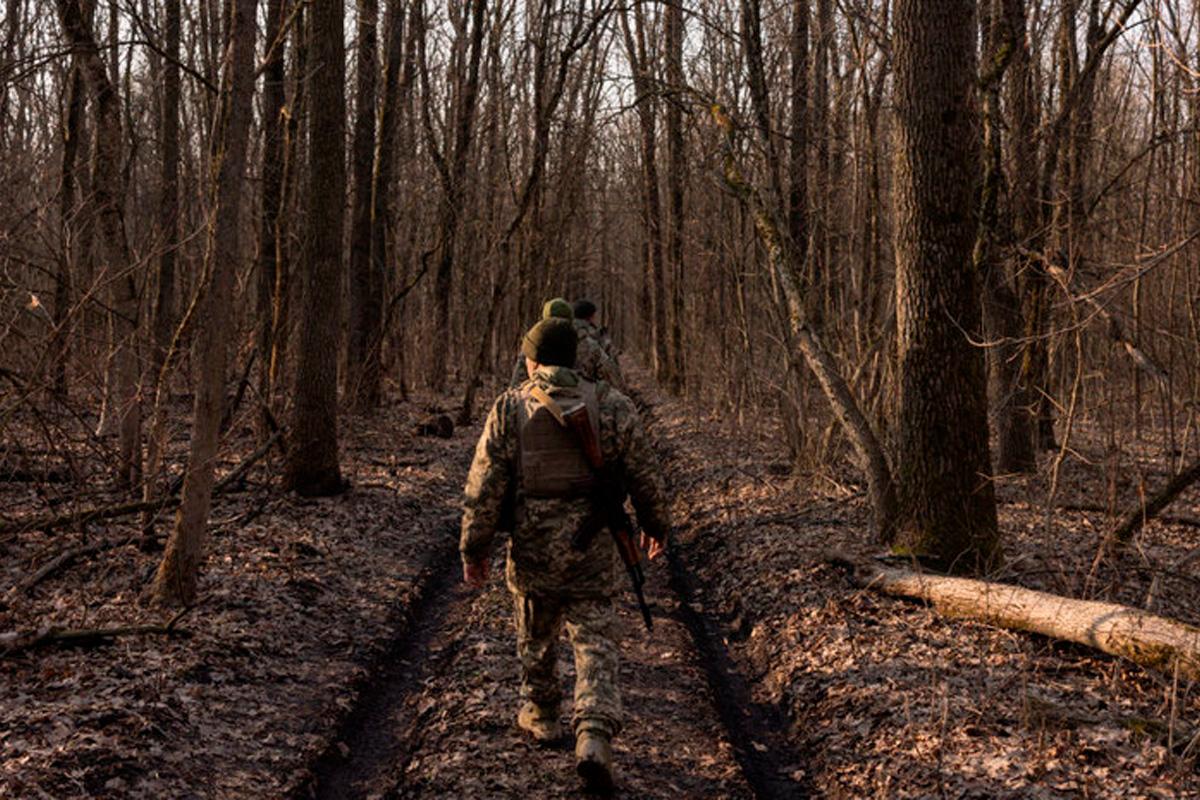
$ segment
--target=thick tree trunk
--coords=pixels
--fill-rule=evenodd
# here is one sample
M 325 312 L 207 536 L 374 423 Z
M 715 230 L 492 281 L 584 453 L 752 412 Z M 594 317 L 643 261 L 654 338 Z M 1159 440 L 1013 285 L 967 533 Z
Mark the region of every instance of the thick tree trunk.
M 346 396 L 357 410 L 368 410 L 377 406 L 379 401 L 378 368 L 370 369 L 369 362 L 373 356 L 373 345 L 382 316 L 382 283 L 372 257 L 372 193 L 376 148 L 377 97 L 377 37 L 378 0 L 358 0 L 357 95 L 352 157 L 353 173 L 353 192 L 351 219 L 349 276 L 350 299 L 346 381 Z M 375 376 L 375 380 L 367 380 L 368 372 Z
M 256 0 L 235 0 L 231 8 L 227 50 L 224 60 L 218 123 L 213 159 L 216 170 L 206 269 L 209 283 L 201 302 L 195 347 L 193 428 L 180 508 L 155 579 L 153 593 L 160 603 L 187 605 L 194 603 L 211 501 L 225 392 L 225 376 L 234 284 L 240 255 L 240 212 L 254 89 L 254 61 Z
M 980 288 L 972 262 L 979 157 L 974 108 L 976 79 L 973 5 L 935 0 L 899 0 L 895 15 L 896 33 L 894 46 L 897 131 L 895 179 L 899 375 L 898 474 L 899 512 L 895 550 L 932 559 L 948 568 L 967 570 L 984 568 L 999 558 L 1000 548 L 988 445 L 986 380 L 983 351 L 968 340 L 981 334 Z
M 326 496 L 345 490 L 339 467 L 337 374 L 342 302 L 342 251 L 345 203 L 345 64 L 343 3 L 332 0 L 317 0 L 309 8 L 309 56 L 311 64 L 308 88 L 309 162 L 302 310 L 298 326 L 297 355 L 291 434 L 283 485 L 305 496 Z
M 110 407 L 106 416 L 114 422 L 119 436 L 118 483 L 128 487 L 136 485 L 140 472 L 141 407 L 139 397 L 139 371 L 136 348 L 139 317 L 139 298 L 126 234 L 123 210 L 126 182 L 122 168 L 123 128 L 120 98 L 101 57 L 91 29 L 84 15 L 80 0 L 57 0 L 59 17 L 91 91 L 95 105 L 95 148 L 93 156 L 93 202 L 99 226 L 105 281 L 110 287 L 111 318 L 113 350 L 109 378 L 115 411 Z
M 964 578 L 922 574 L 904 570 L 861 565 L 839 556 L 830 559 L 855 567 L 855 583 L 883 594 L 914 599 L 933 604 L 940 613 L 950 617 L 970 619 L 1003 628 L 1040 634 L 1055 639 L 1084 645 L 1158 671 L 1170 677 L 1178 670 L 1179 677 L 1191 680 L 1200 679 L 1200 628 L 1117 604 L 1068 598 L 1020 587 Z

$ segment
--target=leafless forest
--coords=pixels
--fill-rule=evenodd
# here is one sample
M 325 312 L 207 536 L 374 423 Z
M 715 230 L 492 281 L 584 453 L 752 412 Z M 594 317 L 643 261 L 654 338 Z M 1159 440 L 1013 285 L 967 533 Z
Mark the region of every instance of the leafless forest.
M 502 586 L 473 597 L 457 587 L 456 512 L 473 444 L 491 401 L 508 386 L 519 339 L 552 296 L 595 301 L 661 459 L 677 508 L 669 566 L 651 569 L 657 634 L 647 639 L 626 607 L 629 734 L 618 755 L 627 797 L 1174 797 L 1200 794 L 1200 351 L 1200 3 L 1185 0 L 2 0 L 0 75 L 0 797 L 569 797 L 574 787 L 512 730 L 511 636 Z

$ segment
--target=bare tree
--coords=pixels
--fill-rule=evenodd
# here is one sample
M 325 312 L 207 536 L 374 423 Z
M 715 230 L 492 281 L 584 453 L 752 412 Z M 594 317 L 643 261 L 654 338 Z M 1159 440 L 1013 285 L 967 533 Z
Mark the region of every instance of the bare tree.
M 969 340 L 979 336 L 981 325 L 980 288 L 971 258 L 975 229 L 976 190 L 979 159 L 974 105 L 976 92 L 975 19 L 957 6 L 933 0 L 898 0 L 894 43 L 897 134 L 895 161 L 899 399 L 897 468 L 899 511 L 895 548 L 962 571 L 993 565 L 1001 552 L 989 456 L 984 353 Z
M 211 501 L 221 421 L 225 403 L 225 378 L 234 281 L 240 254 L 240 213 L 254 90 L 254 60 L 257 0 L 234 0 L 228 20 L 227 45 L 223 62 L 218 123 L 213 141 L 213 162 L 217 168 L 212 188 L 213 204 L 205 268 L 207 283 L 199 314 L 201 321 L 195 340 L 194 375 L 195 396 L 191 442 L 180 507 L 152 590 L 159 603 L 189 605 L 194 603 Z
M 296 348 L 297 362 L 290 439 L 284 485 L 305 496 L 338 494 L 346 488 L 340 473 L 338 449 L 337 368 L 338 362 L 343 260 L 342 251 L 345 202 L 345 62 L 343 4 L 334 0 L 318 0 L 311 5 L 308 23 L 312 64 L 309 87 L 308 191 L 302 302 Z
M 382 319 L 383 285 L 378 263 L 372 257 L 373 178 L 377 144 L 377 74 L 379 70 L 377 52 L 378 0 L 358 0 L 358 34 L 356 67 L 357 93 L 352 151 L 353 191 L 351 210 L 349 277 L 350 296 L 346 383 L 346 395 L 358 409 L 373 409 L 379 402 L 378 368 L 369 363 L 379 355 L 374 345 Z
M 95 106 L 95 149 L 93 157 L 93 203 L 99 226 L 103 262 L 101 266 L 109 289 L 111 307 L 110 314 L 114 346 L 108 380 L 115 409 L 106 405 L 101 415 L 103 428 L 112 419 L 119 434 L 118 482 L 130 488 L 136 485 L 141 466 L 140 444 L 141 426 L 140 384 L 136 338 L 139 321 L 139 304 L 135 270 L 126 235 L 123 207 L 126 183 L 122 156 L 124 139 L 120 96 L 103 61 L 80 0 L 57 0 L 60 21 L 92 94 Z

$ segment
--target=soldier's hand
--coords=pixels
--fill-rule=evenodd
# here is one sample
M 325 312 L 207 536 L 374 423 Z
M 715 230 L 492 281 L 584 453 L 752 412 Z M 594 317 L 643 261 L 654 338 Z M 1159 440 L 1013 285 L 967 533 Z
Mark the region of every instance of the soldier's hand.
M 482 589 L 486 583 L 490 572 L 490 563 L 487 559 L 475 562 L 464 562 L 463 569 L 463 579 L 472 589 Z
M 664 553 L 666 548 L 666 540 L 665 535 L 662 540 L 656 539 L 649 536 L 644 532 L 641 533 L 640 542 L 641 548 L 646 552 L 648 560 L 654 560 Z

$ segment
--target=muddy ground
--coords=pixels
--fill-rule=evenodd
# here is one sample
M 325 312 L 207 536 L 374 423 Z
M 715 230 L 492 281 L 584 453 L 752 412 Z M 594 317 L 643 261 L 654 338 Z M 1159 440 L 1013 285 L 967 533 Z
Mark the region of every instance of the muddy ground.
M 48 647 L 0 659 L 0 797 L 423 797 L 577 797 L 569 741 L 556 748 L 536 748 L 516 729 L 516 671 L 509 599 L 498 576 L 483 593 L 468 592 L 458 580 L 455 509 L 477 428 L 459 429 L 449 441 L 411 433 L 436 400 L 428 398 L 350 423 L 343 460 L 355 488 L 343 497 L 307 502 L 273 489 L 270 459 L 217 502 L 201 604 L 178 624 L 190 637 L 132 636 L 72 649 Z M 656 630 L 647 636 L 627 591 L 621 598 L 627 726 L 616 745 L 620 796 L 632 798 L 869 797 L 1200 797 L 1194 765 L 1200 709 L 1193 686 L 1077 647 L 937 616 L 931 609 L 858 590 L 824 558 L 830 548 L 869 556 L 863 493 L 851 465 L 836 463 L 817 474 L 788 474 L 774 430 L 742 430 L 646 390 L 640 396 L 675 497 L 676 537 L 670 559 L 648 569 Z M 1172 507 L 1173 521 L 1152 523 L 1122 560 L 1091 568 L 1098 538 L 1109 522 L 1103 511 L 1043 510 L 1044 477 L 998 479 L 1008 567 L 997 578 L 1071 595 L 1115 599 L 1193 622 L 1200 621 L 1195 565 L 1173 570 L 1199 537 L 1194 492 Z M 132 519 L 75 529 L 0 535 L 0 632 L 164 621 L 168 615 L 137 602 L 158 556 L 131 543 L 69 563 L 24 593 L 10 588 L 65 550 L 101 536 L 122 540 L 138 530 Z M 1061 469 L 1056 507 L 1095 507 L 1105 491 L 1118 508 L 1140 490 L 1135 479 L 1105 483 L 1102 448 L 1084 430 Z M 28 483 L 0 483 L 7 518 L 45 509 L 48 497 Z M 1128 455 L 1129 474 L 1161 482 L 1152 444 Z M 254 447 L 245 430 L 223 471 Z M 571 685 L 569 646 L 561 645 L 564 687 Z M 97 473 L 89 503 L 106 498 Z

